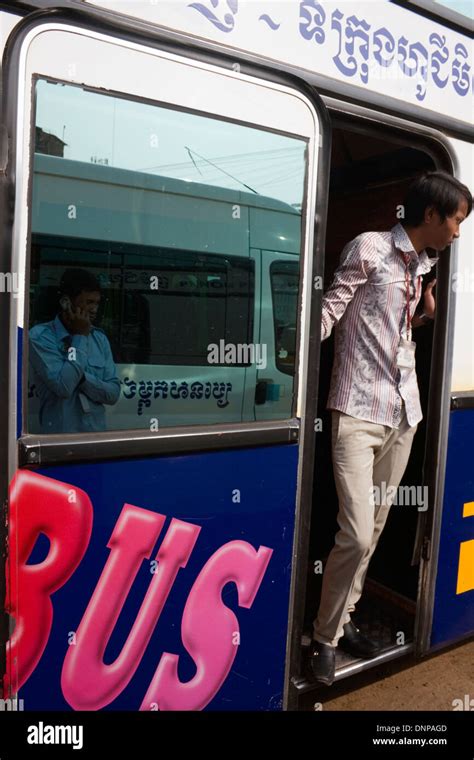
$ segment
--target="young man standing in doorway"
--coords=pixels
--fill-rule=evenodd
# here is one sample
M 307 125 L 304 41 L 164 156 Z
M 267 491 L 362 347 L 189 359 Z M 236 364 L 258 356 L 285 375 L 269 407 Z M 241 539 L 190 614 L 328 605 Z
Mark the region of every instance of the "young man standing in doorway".
M 433 320 L 435 311 L 432 280 L 425 289 L 423 314 L 413 316 L 421 295 L 422 276 L 430 271 L 436 260 L 428 257 L 425 248 L 442 251 L 458 237 L 460 225 L 472 210 L 472 197 L 469 189 L 447 173 L 438 171 L 424 173 L 410 185 L 404 203 L 404 219 L 389 231 L 362 233 L 345 246 L 333 282 L 323 298 L 322 319 L 322 340 L 328 337 L 336 324 L 335 355 L 327 408 L 332 409 L 332 459 L 339 504 L 338 520 L 339 530 L 325 567 L 320 605 L 315 621 L 311 654 L 311 667 L 315 681 L 331 686 L 335 676 L 335 654 L 337 645 L 357 657 L 372 658 L 380 651 L 380 644 L 365 637 L 352 622 L 351 616 L 361 595 L 369 563 L 388 516 L 390 500 L 374 505 L 373 494 L 384 482 L 387 493 L 395 493 L 406 468 L 415 432 L 422 417 L 415 367 L 415 345 L 411 339 L 411 329 Z

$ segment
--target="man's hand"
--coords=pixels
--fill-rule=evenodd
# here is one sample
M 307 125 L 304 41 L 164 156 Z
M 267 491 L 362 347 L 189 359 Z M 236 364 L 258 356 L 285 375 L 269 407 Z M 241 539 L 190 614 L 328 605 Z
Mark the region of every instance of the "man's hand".
M 429 323 L 430 319 L 434 319 L 436 305 L 434 297 L 432 292 L 434 287 L 436 284 L 436 279 L 429 282 L 425 290 L 424 301 L 423 316 L 419 315 L 414 315 L 412 322 L 412 326 L 414 329 Z
M 79 307 L 73 308 L 69 303 L 67 309 L 63 311 L 63 322 L 70 333 L 87 336 L 90 332 L 91 328 L 91 324 L 89 314 L 84 310 Z
M 429 317 L 434 318 L 435 314 L 436 304 L 435 299 L 433 295 L 433 289 L 436 284 L 436 279 L 431 280 L 426 287 L 424 295 L 424 306 L 423 313 Z

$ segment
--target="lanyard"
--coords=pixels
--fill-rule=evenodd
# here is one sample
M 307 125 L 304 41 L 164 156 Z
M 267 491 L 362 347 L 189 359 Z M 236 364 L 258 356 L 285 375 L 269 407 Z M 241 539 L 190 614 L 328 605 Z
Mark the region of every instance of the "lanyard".
M 410 257 L 407 253 L 402 253 L 405 264 L 405 274 L 406 296 L 406 308 L 407 336 L 407 340 L 411 341 L 411 324 L 412 320 L 410 310 L 410 280 L 409 265 Z M 415 300 L 417 303 L 421 290 L 421 276 L 418 276 L 416 285 L 415 296 Z

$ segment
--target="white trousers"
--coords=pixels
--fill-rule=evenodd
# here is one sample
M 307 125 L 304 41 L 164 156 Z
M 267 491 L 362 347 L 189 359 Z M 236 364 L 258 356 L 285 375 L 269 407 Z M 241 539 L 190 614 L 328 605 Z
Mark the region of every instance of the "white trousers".
M 362 593 L 369 563 L 385 523 L 394 497 L 380 501 L 373 494 L 384 494 L 390 486 L 398 488 L 407 464 L 417 426 L 409 427 L 405 411 L 398 429 L 361 420 L 341 412 L 332 410 L 332 454 L 334 475 L 339 502 L 338 522 L 339 528 L 335 538 L 335 544 L 329 556 L 324 570 L 321 599 L 317 617 L 314 622 L 314 640 L 337 647 L 338 639 L 343 635 L 343 625 L 348 622 Z

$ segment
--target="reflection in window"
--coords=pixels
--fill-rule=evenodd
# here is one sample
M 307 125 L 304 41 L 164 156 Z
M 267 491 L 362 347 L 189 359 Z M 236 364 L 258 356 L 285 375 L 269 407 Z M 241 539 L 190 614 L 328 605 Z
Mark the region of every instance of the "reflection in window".
M 35 235 L 31 292 L 30 327 L 46 322 L 55 309 L 65 260 L 72 266 L 93 272 L 100 282 L 102 298 L 99 308 L 98 323 L 110 341 L 115 359 L 119 363 L 207 366 L 208 362 L 208 345 L 223 340 L 227 343 L 249 343 L 253 337 L 254 290 L 254 261 L 241 257 L 157 249 L 151 254 L 141 249 L 133 250 L 133 246 L 101 246 L 95 241 L 81 241 L 81 247 L 65 238 L 59 240 Z
M 299 263 L 279 261 L 272 264 L 270 270 L 273 306 L 273 310 L 275 337 L 275 355 L 276 365 L 279 370 L 287 374 L 294 374 L 295 369 L 297 305 L 299 282 Z
M 41 80 L 37 82 L 36 152 L 102 166 L 119 168 L 218 187 L 246 191 L 280 200 L 300 208 L 303 196 L 304 142 L 269 132 L 138 101 L 104 95 L 74 86 Z
M 292 284 L 297 294 L 305 163 L 305 141 L 210 118 L 40 80 L 37 84 L 37 114 L 32 207 L 28 432 L 78 432 L 141 428 L 153 430 L 180 424 L 205 424 L 252 419 L 257 368 L 246 351 L 238 354 L 248 359 L 227 363 L 223 350 L 211 359 L 210 347 L 246 346 L 255 342 L 262 314 L 260 289 L 256 286 L 261 250 L 279 250 L 296 255 Z M 274 294 L 275 321 L 283 326 L 292 319 L 284 304 L 286 269 L 281 270 Z M 291 375 L 294 365 L 294 343 L 280 331 L 276 365 Z M 84 290 L 64 289 L 64 278 L 72 278 L 88 286 Z M 88 131 L 81 129 L 78 114 L 90 125 Z M 290 350 L 285 358 L 283 340 Z

